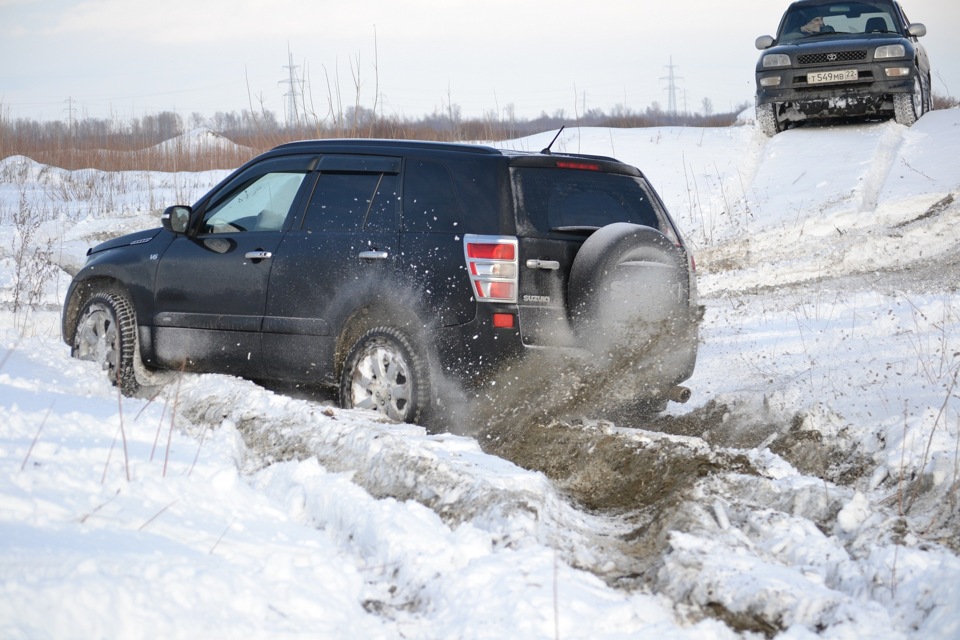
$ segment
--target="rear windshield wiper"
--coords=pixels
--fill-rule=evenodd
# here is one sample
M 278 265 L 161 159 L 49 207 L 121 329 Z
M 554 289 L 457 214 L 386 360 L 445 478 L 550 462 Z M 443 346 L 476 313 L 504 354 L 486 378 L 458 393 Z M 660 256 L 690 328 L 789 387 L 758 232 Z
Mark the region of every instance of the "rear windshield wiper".
M 585 234 L 589 235 L 601 228 L 598 226 L 561 226 L 559 227 L 553 227 L 549 230 L 552 232 L 566 233 Z

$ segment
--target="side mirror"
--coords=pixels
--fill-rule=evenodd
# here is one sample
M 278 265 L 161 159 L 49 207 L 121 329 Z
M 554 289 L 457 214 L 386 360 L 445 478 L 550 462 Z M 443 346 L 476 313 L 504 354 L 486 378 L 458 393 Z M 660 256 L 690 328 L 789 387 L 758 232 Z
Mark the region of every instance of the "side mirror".
M 913 23 L 908 26 L 907 30 L 907 34 L 913 37 L 919 38 L 925 36 L 927 32 L 924 24 L 920 23 Z
M 755 45 L 758 50 L 764 50 L 770 48 L 774 43 L 774 38 L 768 35 L 764 35 L 757 38 L 755 42 Z
M 174 233 L 183 234 L 187 231 L 192 213 L 192 208 L 187 206 L 178 205 L 167 207 L 164 211 L 161 217 L 161 223 L 164 229 Z

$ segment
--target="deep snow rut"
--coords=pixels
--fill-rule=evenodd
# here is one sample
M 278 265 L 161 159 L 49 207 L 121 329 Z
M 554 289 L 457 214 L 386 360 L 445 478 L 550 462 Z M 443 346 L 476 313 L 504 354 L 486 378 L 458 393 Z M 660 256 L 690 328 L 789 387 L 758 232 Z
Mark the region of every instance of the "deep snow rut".
M 712 448 L 699 438 L 619 428 L 603 421 L 537 423 L 479 436 L 481 440 L 446 434 L 429 436 L 419 427 L 399 425 L 307 401 L 266 393 L 249 394 L 248 382 L 211 376 L 187 377 L 179 394 L 179 412 L 195 424 L 217 427 L 227 421 L 237 427 L 248 447 L 247 472 L 282 461 L 315 459 L 329 471 L 350 473 L 352 481 L 375 497 L 417 501 L 433 510 L 452 527 L 467 522 L 494 535 L 502 546 L 510 546 L 530 538 L 560 551 L 570 565 L 586 569 L 614 584 L 643 573 L 660 550 L 637 542 L 640 531 L 681 503 L 698 480 L 713 473 L 756 473 L 750 460 L 740 452 Z M 593 557 L 584 558 L 582 548 L 595 549 Z M 217 385 L 202 384 L 203 379 L 220 378 Z
M 678 602 L 696 601 L 700 597 L 691 591 L 700 557 L 676 545 L 686 535 L 710 537 L 751 530 L 756 512 L 781 513 L 798 527 L 828 527 L 852 491 L 813 479 L 794 491 L 784 492 L 775 484 L 785 462 L 757 443 L 772 445 L 797 428 L 796 423 L 757 419 L 758 411 L 710 405 L 681 418 L 661 417 L 643 426 L 619 428 L 603 420 L 553 420 L 512 426 L 508 431 L 487 431 L 476 439 L 446 434 L 430 435 L 418 426 L 391 424 L 370 414 L 342 410 L 305 400 L 269 393 L 248 382 L 220 376 L 186 376 L 178 397 L 178 413 L 200 428 L 234 425 L 246 443 L 245 471 L 262 484 L 286 464 L 322 466 L 327 472 L 341 472 L 344 491 L 360 490 L 377 499 L 417 502 L 435 512 L 455 537 L 469 530 L 485 537 L 492 554 L 538 545 L 551 550 L 568 567 L 589 571 L 616 589 L 667 594 Z M 428 610 L 431 603 L 420 601 L 430 575 L 397 577 L 388 570 L 372 569 L 368 578 L 371 595 L 368 610 L 389 620 L 412 609 Z M 745 614 L 737 603 L 712 602 L 686 611 L 691 620 L 716 617 L 737 630 L 771 634 L 783 612 Z M 299 498 L 309 525 L 309 505 L 331 500 L 304 483 Z M 831 592 L 822 598 L 824 607 L 845 596 Z M 706 433 L 709 440 L 684 433 Z

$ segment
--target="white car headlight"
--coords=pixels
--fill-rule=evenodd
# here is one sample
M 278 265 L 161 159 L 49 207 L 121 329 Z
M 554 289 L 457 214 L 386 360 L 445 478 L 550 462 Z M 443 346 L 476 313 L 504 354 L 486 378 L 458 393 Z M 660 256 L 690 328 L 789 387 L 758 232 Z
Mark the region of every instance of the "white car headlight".
M 905 57 L 906 53 L 904 45 L 900 44 L 889 45 L 878 47 L 875 52 L 874 59 L 900 58 Z
M 762 65 L 765 68 L 791 66 L 790 57 L 785 54 L 771 54 L 763 56 Z

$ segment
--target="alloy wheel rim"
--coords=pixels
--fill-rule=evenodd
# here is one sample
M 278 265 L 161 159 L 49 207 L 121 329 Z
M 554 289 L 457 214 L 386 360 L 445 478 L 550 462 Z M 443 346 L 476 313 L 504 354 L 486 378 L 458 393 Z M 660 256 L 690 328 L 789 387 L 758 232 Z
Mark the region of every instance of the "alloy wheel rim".
M 397 421 L 405 421 L 411 405 L 412 383 L 406 361 L 399 352 L 381 345 L 375 345 L 365 351 L 358 361 L 354 371 L 351 386 L 351 398 L 353 407 L 377 411 Z
M 118 347 L 117 343 L 118 337 L 117 328 L 112 313 L 104 305 L 98 304 L 90 307 L 78 328 L 75 342 L 78 359 L 99 362 L 104 370 L 114 370 L 116 366 L 116 359 Z

